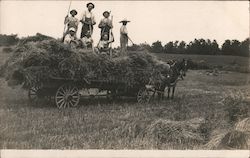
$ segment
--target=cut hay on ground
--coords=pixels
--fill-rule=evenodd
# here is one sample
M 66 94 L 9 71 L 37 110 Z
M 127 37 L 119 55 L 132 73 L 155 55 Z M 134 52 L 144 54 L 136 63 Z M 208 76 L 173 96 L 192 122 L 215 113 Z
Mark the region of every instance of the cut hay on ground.
M 103 56 L 93 53 L 92 50 L 80 49 L 73 49 L 57 40 L 40 34 L 24 39 L 21 42 L 16 48 L 13 54 L 1 69 L 2 73 L 9 82 L 26 85 L 25 87 L 39 86 L 43 82 L 47 82 L 51 76 L 56 77 L 67 78 L 77 80 L 105 80 L 111 82 L 115 80 L 124 83 L 128 87 L 134 87 L 140 85 L 147 84 L 150 79 L 157 83 L 164 79 L 160 76 L 162 72 L 166 74 L 170 69 L 169 65 L 159 61 L 153 56 L 147 52 L 139 51 L 128 52 L 128 56 L 123 56 L 110 59 L 108 56 Z
M 249 134 L 250 134 L 250 117 L 246 118 L 242 120 L 237 123 L 236 122 L 235 129 L 239 131 L 246 132 Z
M 213 150 L 214 149 L 248 149 L 248 137 L 249 137 L 247 133 L 245 132 L 234 130 L 230 131 L 222 132 L 212 137 L 211 139 L 204 147 L 207 149 Z
M 148 126 L 147 131 L 147 137 L 154 140 L 156 142 L 158 142 L 162 144 L 168 144 L 168 143 L 176 145 L 180 144 L 182 145 L 189 144 L 190 146 L 193 144 L 199 144 L 203 142 L 202 138 L 199 134 L 197 130 L 197 123 L 196 121 L 196 125 L 192 125 L 192 123 L 187 121 L 177 121 L 165 120 L 159 119 L 154 122 L 150 125 Z

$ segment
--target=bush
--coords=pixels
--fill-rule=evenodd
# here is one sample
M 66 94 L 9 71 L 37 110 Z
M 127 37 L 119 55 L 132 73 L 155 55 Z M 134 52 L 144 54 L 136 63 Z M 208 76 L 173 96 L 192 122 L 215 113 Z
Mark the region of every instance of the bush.
M 4 35 L 0 34 L 0 46 L 9 46 L 17 44 L 19 40 L 16 34 L 12 35 Z

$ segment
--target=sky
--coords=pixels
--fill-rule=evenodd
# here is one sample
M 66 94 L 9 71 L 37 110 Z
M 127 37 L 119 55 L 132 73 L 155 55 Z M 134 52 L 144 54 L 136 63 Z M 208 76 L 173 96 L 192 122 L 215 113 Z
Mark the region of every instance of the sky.
M 195 38 L 216 39 L 220 45 L 227 39 L 237 39 L 241 41 L 249 37 L 249 1 L 92 1 L 95 5 L 93 12 L 96 18 L 97 24 L 103 18 L 102 14 L 105 10 L 110 11 L 113 18 L 113 23 L 114 27 L 113 32 L 115 36 L 115 46 L 119 45 L 119 30 L 121 25 L 119 21 L 125 18 L 131 21 L 127 26 L 130 38 L 136 43 L 146 43 L 151 44 L 159 39 L 164 44 L 170 41 L 181 40 L 189 42 Z M 35 35 L 37 32 L 57 38 L 62 37 L 64 26 L 64 18 L 67 14 L 70 1 L 0 1 L 0 34 L 18 34 L 19 37 L 24 37 L 30 35 Z M 70 8 L 78 11 L 77 19 L 80 18 L 83 11 L 86 10 L 86 4 L 90 1 L 73 1 Z M 96 44 L 100 37 L 100 29 L 95 24 L 93 36 Z M 78 29 L 77 35 L 80 36 L 80 29 Z M 82 28 L 80 23 L 79 28 Z

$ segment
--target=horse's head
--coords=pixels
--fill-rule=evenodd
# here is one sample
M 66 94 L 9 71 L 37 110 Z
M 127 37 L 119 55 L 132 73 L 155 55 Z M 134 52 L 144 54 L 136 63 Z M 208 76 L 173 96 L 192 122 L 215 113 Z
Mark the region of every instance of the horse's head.
M 177 61 L 175 61 L 170 65 L 171 73 L 171 78 L 175 80 L 176 79 L 181 75 L 180 72 L 179 67 Z
M 177 68 L 180 74 L 178 75 L 182 78 L 180 79 L 184 79 L 184 78 L 186 75 L 186 73 L 188 69 L 188 61 L 185 59 L 184 59 L 181 61 L 176 62 Z

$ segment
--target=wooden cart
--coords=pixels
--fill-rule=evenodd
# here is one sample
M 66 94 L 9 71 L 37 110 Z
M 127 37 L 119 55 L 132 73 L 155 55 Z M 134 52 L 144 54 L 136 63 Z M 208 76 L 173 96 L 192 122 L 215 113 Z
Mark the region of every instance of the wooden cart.
M 105 96 L 112 99 L 121 96 L 135 97 L 139 103 L 147 103 L 155 93 L 155 90 L 148 86 L 144 84 L 137 85 L 129 88 L 124 82 L 115 80 L 111 81 L 105 80 L 85 80 L 87 79 L 76 80 L 68 78 L 54 77 L 51 76 L 46 82 L 42 82 L 41 86 L 31 87 L 29 88 L 28 95 L 29 99 L 33 102 L 39 99 L 53 98 L 56 105 L 59 109 L 69 107 L 76 107 L 79 103 L 81 97 L 86 97 Z M 95 92 L 97 93 L 90 93 L 90 91 Z

